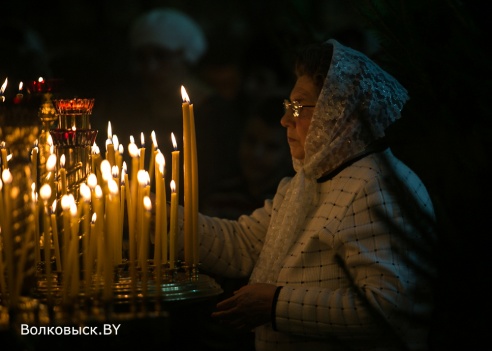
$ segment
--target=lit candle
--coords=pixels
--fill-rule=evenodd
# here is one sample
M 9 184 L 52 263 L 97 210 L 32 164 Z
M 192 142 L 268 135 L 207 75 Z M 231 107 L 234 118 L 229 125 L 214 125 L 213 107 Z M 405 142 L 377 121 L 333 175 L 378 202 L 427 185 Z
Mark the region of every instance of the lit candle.
M 57 272 L 61 272 L 62 271 L 62 267 L 60 251 L 60 247 L 59 240 L 57 223 L 56 214 L 56 207 L 57 203 L 56 199 L 54 200 L 52 204 L 52 209 L 50 217 L 51 221 L 52 232 L 54 249 L 55 255 L 56 268 Z
M 45 271 L 47 282 L 47 291 L 49 297 L 52 289 L 51 274 L 51 236 L 50 238 L 51 231 L 51 227 L 48 209 L 48 202 L 51 197 L 51 189 L 48 184 L 44 184 L 40 189 L 40 196 L 43 201 L 43 233 L 44 231 L 43 239 L 44 255 Z
M 132 219 L 129 226 L 130 232 L 135 232 L 136 228 L 136 223 L 137 219 L 136 217 L 137 201 L 138 181 L 137 179 L 139 163 L 139 153 L 138 148 L 134 142 L 132 137 L 130 137 L 130 142 L 128 147 L 128 151 L 132 159 L 131 173 L 130 184 L 126 186 L 131 186 L 131 196 L 128 200 L 130 201 L 132 205 L 129 209 L 129 218 Z M 136 237 L 133 238 L 136 240 Z
M 145 141 L 144 134 L 145 133 L 141 132 L 141 146 L 139 154 L 140 159 L 139 166 L 139 170 L 141 170 L 145 169 Z
M 137 208 L 138 212 L 137 219 L 137 226 L 139 234 L 137 237 L 138 259 L 139 259 L 140 267 L 143 267 L 144 262 L 147 258 L 144 253 L 148 244 L 148 233 L 145 233 L 144 226 L 144 207 L 142 206 L 144 197 L 145 189 L 147 182 L 148 178 L 145 170 L 139 170 L 137 175 L 139 187 L 137 197 Z
M 191 194 L 192 198 L 192 227 L 191 231 L 192 235 L 192 251 L 191 255 L 193 259 L 193 263 L 196 268 L 199 262 L 198 247 L 198 197 L 199 193 L 198 182 L 198 169 L 197 152 L 196 137 L 195 126 L 194 111 L 193 104 L 190 104 L 190 124 L 191 144 L 192 170 L 191 174 L 192 178 L 192 190 Z
M 17 304 L 17 298 L 14 287 L 14 255 L 13 257 L 14 249 L 14 245 L 11 230 L 11 191 L 12 175 L 8 168 L 7 168 L 2 171 L 2 178 L 4 186 L 4 209 L 5 213 L 4 220 L 4 225 L 2 228 L 3 245 L 5 254 L 5 265 L 7 269 L 8 286 L 12 295 L 9 303 L 13 304 Z
M 169 241 L 169 256 L 170 268 L 174 270 L 175 262 L 175 243 L 177 227 L 178 217 L 178 202 L 176 190 L 176 185 L 174 180 L 171 180 L 170 184 L 171 194 L 170 222 Z
M 155 158 L 156 190 L 155 233 L 155 251 L 154 256 L 157 266 L 167 262 L 167 209 L 166 202 L 165 179 L 164 173 L 165 167 L 165 159 L 162 153 L 158 152 Z
M 8 163 L 7 159 L 8 153 L 6 148 L 3 144 L 1 148 L 1 159 L 2 171 L 6 169 L 8 169 Z
M 45 180 L 44 179 L 43 183 L 47 183 L 50 185 L 51 189 L 57 189 L 57 187 L 55 187 L 55 171 L 57 160 L 57 159 L 56 155 L 52 153 L 48 157 L 46 164 L 46 169 L 48 173 Z M 54 200 L 56 192 L 57 191 L 52 191 L 52 198 L 49 200 Z
M 83 183 L 80 186 L 80 194 L 83 201 L 82 203 L 83 209 L 83 224 L 82 239 L 83 259 L 84 281 L 84 285 L 86 289 L 86 296 L 89 296 L 91 279 L 92 274 L 90 256 L 90 227 L 91 217 L 90 208 L 91 190 L 87 184 Z
M 70 208 L 71 204 L 69 195 L 63 195 L 61 198 L 61 204 L 63 212 L 63 253 L 62 258 L 64 274 L 63 277 L 63 287 L 62 289 L 64 302 L 67 302 L 68 298 L 69 279 L 71 274 L 71 261 L 69 255 L 70 242 L 71 232 L 71 219 Z
M 151 131 L 151 139 L 152 143 L 151 147 L 150 160 L 149 168 L 150 184 L 152 184 L 154 175 L 155 162 L 155 158 L 158 152 L 158 146 L 156 138 L 155 131 Z
M 184 241 L 185 261 L 188 265 L 192 264 L 192 220 L 193 220 L 192 213 L 192 166 L 192 156 L 191 151 L 192 149 L 190 123 L 190 119 L 189 98 L 184 87 L 182 85 L 181 90 L 183 101 L 182 105 L 183 119 L 183 137 L 184 159 Z
M 39 215 L 40 209 L 38 199 L 38 192 L 36 192 L 36 186 L 34 182 L 31 185 L 31 196 L 34 206 L 34 222 L 35 224 L 34 241 L 35 259 L 36 265 L 41 262 L 40 249 L 40 236 Z M 2 192 L 1 192 L 3 184 L 1 180 L 0 181 L 0 227 L 3 227 L 3 219 L 5 215 L 3 205 L 4 207 L 3 201 Z
M 37 174 L 38 168 L 38 152 L 39 150 L 37 146 L 37 139 L 35 145 L 33 148 L 31 152 L 31 162 L 32 168 L 31 166 L 32 172 L 32 179 L 36 187 L 36 189 L 37 191 L 38 181 L 37 177 L 38 178 Z
M 143 243 L 142 248 L 143 248 L 142 255 L 144 258 L 142 266 L 142 294 L 144 298 L 147 296 L 148 276 L 147 258 L 148 256 L 148 244 Z M 146 239 L 149 235 L 149 228 L 151 215 L 151 211 L 152 207 L 150 198 L 146 195 L 143 199 L 143 206 L 145 210 L 144 219 L 143 232 Z
M 70 276 L 71 278 L 70 295 L 72 299 L 75 299 L 79 293 L 80 289 L 80 275 L 79 252 L 79 219 L 79 213 L 76 202 L 71 200 L 70 209 L 71 219 L 73 224 L 71 228 L 72 230 L 71 236 L 70 249 L 69 254 L 71 258 L 71 265 L 70 263 L 71 271 Z
M 171 137 L 173 146 L 172 159 L 172 179 L 175 182 L 176 190 L 175 192 L 179 202 L 179 198 L 180 176 L 180 152 L 177 147 L 177 144 L 176 139 L 173 133 L 171 133 Z
M 123 239 L 123 234 L 125 215 L 126 192 L 125 186 L 125 182 L 126 170 L 122 168 L 122 172 L 121 177 L 119 198 L 120 204 L 119 202 L 120 209 L 118 225 L 118 237 L 119 239 L 120 237 L 121 243 L 119 243 L 120 248 L 120 252 L 119 257 L 121 262 L 122 261 Z
M 98 183 L 102 183 L 102 181 L 100 171 L 100 165 L 102 160 L 101 157 L 99 148 L 96 143 L 94 143 L 91 148 L 91 163 L 92 165 L 91 170 L 96 176 L 98 180 Z
M 118 151 L 119 157 L 117 161 L 117 165 L 119 169 L 122 169 L 123 164 L 123 160 L 124 148 L 122 144 L 120 142 L 118 146 Z
M 67 188 L 66 169 L 64 168 L 65 164 L 65 156 L 63 153 L 60 157 L 60 164 L 59 177 L 61 184 L 61 194 L 63 195 L 67 194 Z
M 112 166 L 114 167 L 118 167 L 116 168 L 121 169 L 121 167 L 123 155 L 124 154 L 120 153 L 120 144 L 117 135 L 113 134 L 112 139 L 112 144 L 114 148 L 115 162 L 116 163 Z
M 22 94 L 23 86 L 23 82 L 20 82 L 19 84 L 19 88 L 18 92 L 13 100 L 14 104 L 20 104 L 22 102 L 23 98 L 23 92 Z
M 109 192 L 109 213 L 107 213 L 109 221 L 107 221 L 110 242 L 110 246 L 114 249 L 110 256 L 112 256 L 114 261 L 114 265 L 122 264 L 122 238 L 120 234 L 121 233 L 119 225 L 122 220 L 120 217 L 120 198 L 119 187 L 116 181 L 115 182 L 112 178 L 108 184 Z
M 111 123 L 112 122 L 108 121 L 108 125 L 107 132 L 108 136 L 106 142 L 106 158 L 109 162 L 111 166 L 115 165 L 115 151 L 113 143 L 112 132 Z

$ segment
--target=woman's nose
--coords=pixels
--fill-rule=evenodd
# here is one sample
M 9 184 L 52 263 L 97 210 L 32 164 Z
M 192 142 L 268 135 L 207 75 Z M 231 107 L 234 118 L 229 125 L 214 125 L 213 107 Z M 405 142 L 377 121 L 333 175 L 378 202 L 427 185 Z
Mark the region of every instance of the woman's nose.
M 289 125 L 293 125 L 294 123 L 294 118 L 292 113 L 288 110 L 286 111 L 285 111 L 280 121 L 280 123 L 283 127 L 287 128 Z

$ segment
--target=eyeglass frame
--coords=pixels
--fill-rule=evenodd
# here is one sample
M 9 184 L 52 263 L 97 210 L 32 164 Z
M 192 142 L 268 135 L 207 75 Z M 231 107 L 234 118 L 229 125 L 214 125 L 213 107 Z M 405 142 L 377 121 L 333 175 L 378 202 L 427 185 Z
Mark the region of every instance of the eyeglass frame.
M 288 112 L 286 111 L 289 110 L 292 112 L 294 118 L 298 118 L 300 115 L 301 110 L 306 107 L 307 108 L 315 107 L 315 105 L 302 105 L 297 101 L 295 100 L 291 102 L 285 98 L 283 102 L 284 112 Z

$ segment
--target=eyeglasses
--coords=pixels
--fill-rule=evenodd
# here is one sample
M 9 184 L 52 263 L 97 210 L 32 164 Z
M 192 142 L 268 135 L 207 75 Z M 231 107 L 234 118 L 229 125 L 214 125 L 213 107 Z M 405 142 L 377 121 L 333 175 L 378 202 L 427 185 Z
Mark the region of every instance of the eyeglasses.
M 315 105 L 301 105 L 298 101 L 294 101 L 290 102 L 289 100 L 285 99 L 283 102 L 284 110 L 285 114 L 288 110 L 291 110 L 293 114 L 294 118 L 298 118 L 302 109 L 305 108 L 315 107 Z

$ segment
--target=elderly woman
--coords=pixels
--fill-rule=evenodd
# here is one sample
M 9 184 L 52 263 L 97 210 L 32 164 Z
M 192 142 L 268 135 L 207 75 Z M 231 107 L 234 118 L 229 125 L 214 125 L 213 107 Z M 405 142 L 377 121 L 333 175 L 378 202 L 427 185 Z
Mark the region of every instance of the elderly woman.
M 416 174 L 394 156 L 384 142 L 384 130 L 400 117 L 401 110 L 408 98 L 406 90 L 393 78 L 364 55 L 333 40 L 312 46 L 302 52 L 296 65 L 297 80 L 290 94 L 290 101 L 284 101 L 285 112 L 280 122 L 285 128 L 296 175 L 281 181 L 274 197 L 250 215 L 244 215 L 234 221 L 200 215 L 200 257 L 203 266 L 207 271 L 229 277 L 250 276 L 249 284 L 236 291 L 233 296 L 219 303 L 212 316 L 240 328 L 255 328 L 256 350 L 364 350 L 425 349 L 432 306 L 432 293 L 429 281 L 434 270 L 425 256 L 428 240 L 433 240 L 433 207 L 428 193 Z

